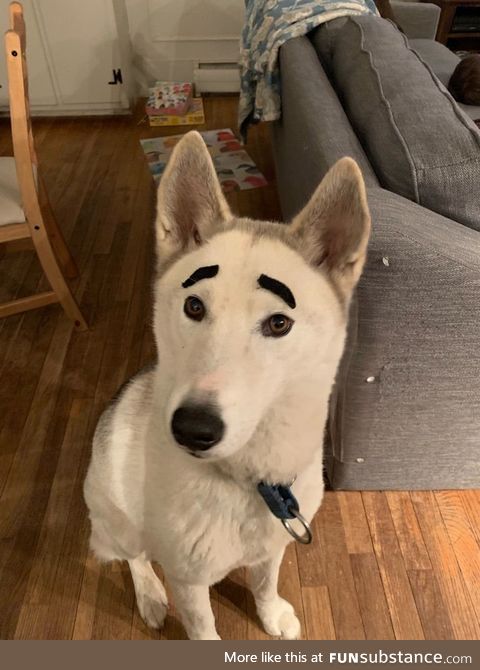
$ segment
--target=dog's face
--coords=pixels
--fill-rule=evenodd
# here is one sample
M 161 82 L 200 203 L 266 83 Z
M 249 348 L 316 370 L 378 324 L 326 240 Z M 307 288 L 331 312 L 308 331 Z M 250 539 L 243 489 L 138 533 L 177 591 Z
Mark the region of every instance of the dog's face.
M 244 447 L 273 406 L 290 398 L 298 403 L 298 388 L 310 395 L 326 380 L 330 388 L 343 347 L 348 302 L 363 267 L 369 231 L 369 219 L 362 177 L 354 162 L 346 158 L 331 170 L 303 212 L 288 226 L 237 219 L 232 215 L 223 196 L 210 157 L 199 134 L 190 132 L 176 147 L 160 185 L 158 197 L 157 234 L 160 276 L 156 284 L 155 329 L 159 358 L 164 419 L 174 443 L 200 458 L 224 458 Z

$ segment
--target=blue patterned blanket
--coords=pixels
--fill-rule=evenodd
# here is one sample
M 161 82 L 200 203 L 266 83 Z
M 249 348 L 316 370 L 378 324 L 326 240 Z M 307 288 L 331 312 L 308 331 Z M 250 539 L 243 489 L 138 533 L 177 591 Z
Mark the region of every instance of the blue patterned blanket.
M 281 45 L 290 39 L 305 34 L 322 23 L 351 14 L 378 13 L 373 0 L 246 0 L 246 15 L 242 38 L 240 59 L 241 73 L 241 89 L 239 107 L 239 124 L 242 135 L 245 139 L 248 124 L 262 120 L 271 121 L 281 117 L 280 78 L 278 63 L 278 52 Z

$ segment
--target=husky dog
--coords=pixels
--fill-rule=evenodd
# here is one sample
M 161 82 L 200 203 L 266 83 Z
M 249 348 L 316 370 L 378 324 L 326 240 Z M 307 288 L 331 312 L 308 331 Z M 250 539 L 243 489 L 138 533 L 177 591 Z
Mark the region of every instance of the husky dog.
M 344 344 L 349 301 L 365 261 L 370 224 L 364 184 L 359 168 L 351 158 L 341 159 L 328 173 L 304 209 L 289 226 L 234 217 L 225 201 L 209 154 L 198 132 L 189 132 L 176 147 L 159 186 L 156 229 L 159 274 L 155 281 L 154 330 L 159 362 L 134 376 L 100 419 L 93 442 L 93 454 L 84 489 L 92 526 L 90 546 L 101 561 L 128 560 L 140 613 L 149 627 L 161 627 L 168 607 L 165 589 L 153 570 L 151 560 L 161 565 L 189 639 L 218 639 L 208 589 L 238 566 L 247 566 L 259 617 L 268 634 L 294 640 L 300 636 L 300 624 L 291 605 L 277 594 L 277 578 L 284 551 L 291 538 L 257 491 L 258 482 L 287 485 L 295 479 L 292 489 L 305 519 L 311 520 L 322 500 L 322 441 L 327 415 L 327 404 Z

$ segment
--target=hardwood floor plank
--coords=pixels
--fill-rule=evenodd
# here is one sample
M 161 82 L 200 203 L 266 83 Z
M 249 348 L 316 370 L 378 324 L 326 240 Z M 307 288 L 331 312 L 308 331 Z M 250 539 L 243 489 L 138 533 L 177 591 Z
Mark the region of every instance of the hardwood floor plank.
M 17 639 L 31 639 L 69 637 L 68 632 L 61 636 L 58 630 L 45 628 L 45 622 L 29 617 L 30 605 L 36 605 L 58 610 L 55 602 L 56 590 L 56 577 L 58 566 L 61 560 L 61 552 L 68 516 L 64 513 L 73 503 L 72 494 L 86 440 L 85 432 L 88 426 L 88 417 L 91 401 L 83 400 L 73 400 L 70 415 L 57 466 L 50 489 L 50 493 L 34 558 L 15 634 Z
M 131 638 L 131 633 L 135 598 L 133 585 L 127 562 L 116 562 L 112 564 L 101 565 L 97 594 L 95 614 L 92 630 L 92 639 L 105 640 L 123 640 Z
M 0 570 L 0 581 L 6 593 L 11 594 L 4 602 L 3 615 L 0 624 L 0 638 L 10 639 L 14 633 L 33 561 L 34 554 L 49 493 L 49 486 L 59 454 L 59 444 L 47 442 L 52 430 L 49 420 L 59 392 L 59 388 L 55 381 L 60 374 L 72 329 L 72 324 L 67 320 L 59 320 L 44 363 L 30 411 L 3 490 L 0 521 L 0 537 L 16 536 L 10 555 L 2 563 Z M 58 423 L 55 427 L 57 434 L 61 432 L 63 423 L 62 417 L 58 417 Z M 49 448 L 49 459 L 45 458 L 43 454 L 46 444 Z
M 408 570 L 408 574 L 417 607 L 422 624 L 426 640 L 449 640 L 456 639 L 448 611 L 445 606 L 445 602 L 441 592 L 435 575 L 431 569 L 425 570 Z
M 459 566 L 476 615 L 477 623 L 480 623 L 480 546 L 470 524 L 460 493 L 455 491 L 443 491 L 434 493 Z
M 360 610 L 367 640 L 382 640 L 395 639 L 391 618 L 375 553 L 367 553 L 351 554 L 350 558 Z
M 131 181 L 130 171 L 132 164 L 132 157 L 138 154 L 142 157 L 137 133 L 123 131 L 127 141 L 122 145 L 117 144 L 111 158 L 108 174 L 109 185 L 109 196 L 110 207 L 106 208 L 103 224 L 99 229 L 93 249 L 93 254 L 108 254 L 111 250 L 115 230 L 118 225 L 124 225 L 125 221 L 129 219 L 131 201 L 130 190 L 127 184 L 127 180 Z M 130 119 L 126 118 L 121 121 L 122 127 L 131 125 Z M 124 160 L 125 156 L 129 156 L 129 160 Z
M 404 562 L 407 570 L 431 570 L 431 564 L 421 531 L 409 493 L 405 492 L 392 491 L 385 493 L 399 543 L 402 553 Z
M 92 636 L 98 588 L 101 569 L 101 563 L 90 553 L 86 559 L 81 585 L 81 589 L 75 614 L 74 626 L 72 636 L 72 640 L 90 640 Z
M 459 492 L 462 499 L 464 508 L 472 530 L 476 538 L 478 544 L 480 545 L 480 490 L 465 490 Z
M 66 148 L 72 149 L 72 156 L 69 162 L 65 153 L 65 146 L 45 145 L 40 151 L 40 159 L 47 192 L 51 203 L 54 204 L 53 213 L 69 246 L 75 246 L 75 256 L 77 261 L 77 246 L 71 244 L 71 237 L 78 218 L 84 206 L 84 202 L 92 182 L 97 173 L 96 168 L 99 160 L 103 157 L 99 151 L 99 146 L 107 137 L 105 120 L 100 119 L 91 121 L 88 125 L 74 125 L 75 131 L 70 133 Z M 59 154 L 63 157 L 61 171 L 56 168 Z
M 247 604 L 247 598 L 249 594 L 247 593 L 245 569 L 241 568 L 234 571 L 226 578 L 211 588 L 211 595 L 217 626 L 218 633 L 222 639 L 235 640 L 241 640 L 248 639 L 247 633 L 248 629 Z
M 301 586 L 326 586 L 328 582 L 327 569 L 327 558 L 324 549 L 327 539 L 324 535 L 325 529 L 325 524 L 318 524 L 316 518 L 312 521 L 313 537 L 311 544 L 303 546 L 297 554 Z M 325 494 L 324 502 L 327 495 Z
M 354 554 L 373 553 L 373 547 L 362 498 L 360 492 L 337 492 L 337 496 L 344 528 L 347 548 L 350 554 Z
M 374 547 L 390 613 L 396 638 L 406 640 L 424 639 L 424 634 L 399 545 L 385 495 L 381 492 L 363 492 L 362 496 L 364 503 Z
M 306 622 L 306 639 L 311 640 L 335 640 L 336 636 L 335 627 L 333 619 L 329 594 L 328 587 L 324 586 L 313 587 L 308 586 L 301 589 Z
M 434 573 L 438 580 L 439 588 L 444 600 L 452 625 L 456 639 L 480 639 L 480 627 L 451 543 L 433 492 L 412 492 L 411 497 L 427 548 Z
M 11 338 L 5 362 L 1 369 L 0 402 L 0 412 L 3 418 L 0 430 L 0 497 L 6 484 L 19 442 L 19 437 L 24 429 L 48 350 L 48 346 L 53 337 L 56 322 L 52 315 L 52 309 L 43 309 L 23 315 L 21 319 L 22 327 L 18 326 Z M 22 379 L 22 394 L 11 393 L 16 386 L 18 379 Z
M 300 577 L 302 586 L 328 586 L 334 623 L 337 639 L 365 639 L 365 633 L 355 586 L 337 495 L 332 492 L 326 492 L 323 503 L 313 522 L 314 540 L 312 544 L 315 552 L 299 550 L 299 557 L 310 553 L 310 559 L 304 559 L 321 562 L 322 568 L 318 574 L 315 570 L 305 571 L 305 562 L 300 562 Z M 311 577 L 320 574 L 322 581 L 318 583 L 314 583 Z
M 278 589 L 280 595 L 291 603 L 300 621 L 302 629 L 302 639 L 304 638 L 306 629 L 303 602 L 301 591 L 301 585 L 298 560 L 298 553 L 301 549 L 296 542 L 292 542 L 287 546 L 282 564 L 280 570 Z
M 104 280 L 95 282 L 96 292 L 88 298 L 95 302 L 96 328 L 88 333 L 75 333 L 65 367 L 64 376 L 64 385 L 65 397 L 69 394 L 90 398 L 82 414 L 83 418 L 84 437 L 81 441 L 80 463 L 77 469 L 77 478 L 71 482 L 76 501 L 82 498 L 83 481 L 90 455 L 90 445 L 95 422 L 104 400 L 97 392 L 102 374 L 112 379 L 112 386 L 116 384 L 115 376 L 110 373 L 111 365 L 115 369 L 115 357 L 118 353 L 116 345 L 110 348 L 104 360 L 106 342 L 109 331 L 121 333 L 126 311 L 125 304 L 120 303 L 116 305 L 103 316 L 105 309 L 100 303 L 100 295 L 105 285 L 112 281 L 110 274 L 114 263 L 110 263 L 106 266 L 99 264 Z M 76 597 L 78 599 L 82 583 L 83 567 L 76 559 L 82 556 L 86 556 L 89 527 L 85 517 L 85 509 L 83 505 L 79 509 L 77 504 L 71 511 L 60 555 L 66 554 L 68 558 L 59 563 L 55 577 L 55 595 L 49 603 L 49 629 L 51 637 L 60 639 L 70 637 L 75 624 Z M 82 374 L 81 380 L 78 379 L 78 369 L 85 371 L 89 370 L 89 374 Z M 84 540 L 79 544 L 79 538 Z

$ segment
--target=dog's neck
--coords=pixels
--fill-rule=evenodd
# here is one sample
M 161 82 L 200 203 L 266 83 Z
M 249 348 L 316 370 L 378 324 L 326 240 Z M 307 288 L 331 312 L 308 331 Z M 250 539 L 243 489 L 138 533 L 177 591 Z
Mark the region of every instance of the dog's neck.
M 317 383 L 316 394 L 312 394 L 311 389 L 305 388 L 297 393 L 290 389 L 287 397 L 279 398 L 262 419 L 251 439 L 237 452 L 230 457 L 213 462 L 214 467 L 223 474 L 249 486 L 254 485 L 261 481 L 271 484 L 287 484 L 291 482 L 305 470 L 323 447 L 324 432 L 328 409 L 328 394 L 320 398 Z M 292 408 L 286 413 L 285 407 Z

